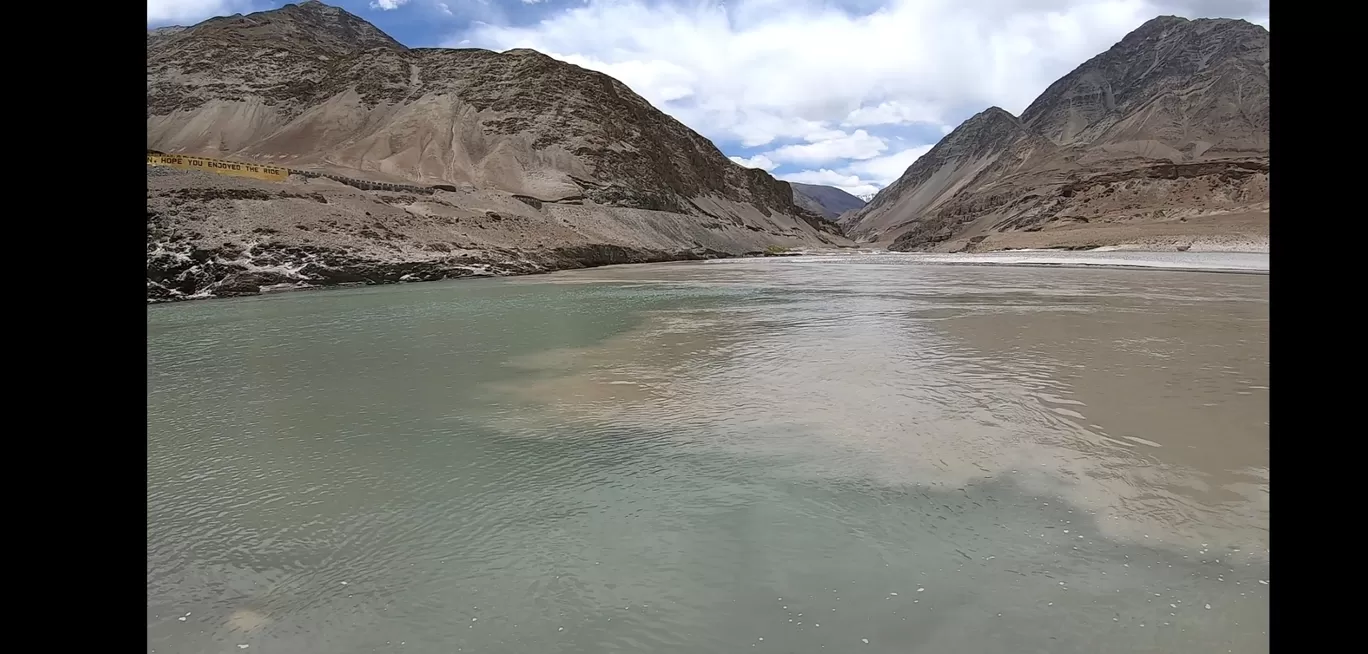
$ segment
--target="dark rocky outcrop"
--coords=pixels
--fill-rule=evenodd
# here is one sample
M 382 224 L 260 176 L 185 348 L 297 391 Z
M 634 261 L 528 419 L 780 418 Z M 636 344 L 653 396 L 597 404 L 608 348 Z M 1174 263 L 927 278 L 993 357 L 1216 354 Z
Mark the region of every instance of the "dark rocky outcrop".
M 527 252 L 501 250 L 422 261 L 401 261 L 376 259 L 333 248 L 298 246 L 269 242 L 254 246 L 250 253 L 233 246 L 203 250 L 195 249 L 189 255 L 178 251 L 149 253 L 147 271 L 149 303 L 207 297 L 230 297 L 254 295 L 270 289 L 298 289 L 442 280 L 476 276 L 519 275 L 622 264 L 717 259 L 744 255 L 701 248 L 682 250 L 658 250 L 602 244 L 561 247 Z M 750 256 L 765 256 L 759 251 Z

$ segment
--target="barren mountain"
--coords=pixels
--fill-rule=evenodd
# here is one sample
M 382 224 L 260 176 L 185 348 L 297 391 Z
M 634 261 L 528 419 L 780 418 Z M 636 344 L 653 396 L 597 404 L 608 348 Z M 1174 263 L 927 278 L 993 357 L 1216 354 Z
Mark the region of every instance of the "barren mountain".
M 458 275 L 475 263 L 530 262 L 496 270 L 542 270 L 605 262 L 738 255 L 772 246 L 817 246 L 847 242 L 820 216 L 794 205 L 792 188 L 766 173 L 732 164 L 710 141 L 663 113 L 612 77 L 561 62 L 531 50 L 409 49 L 349 12 L 313 0 L 271 11 L 214 18 L 189 28 L 162 28 L 148 33 L 148 148 L 169 153 L 198 154 L 425 188 L 422 199 L 360 191 L 307 177 L 295 181 L 309 188 L 183 174 L 149 177 L 149 298 L 216 295 L 231 276 L 256 270 L 243 255 L 263 246 L 276 252 L 270 270 L 290 272 L 269 285 L 330 283 L 314 259 L 288 253 L 321 245 L 315 222 L 351 225 L 326 240 L 338 253 L 327 266 L 372 271 L 363 281 L 390 281 L 402 267 L 420 263 Z M 512 217 L 522 226 L 494 239 L 488 227 Z M 306 214 L 300 228 L 285 217 Z M 308 212 L 286 210 L 302 201 Z M 403 233 L 404 239 L 368 236 Z M 469 239 L 473 229 L 489 238 Z
M 833 222 L 843 213 L 863 207 L 866 202 L 838 188 L 828 186 L 803 184 L 788 182 L 793 189 L 794 202 L 801 207 L 818 214 Z
M 861 240 L 890 243 L 890 249 L 978 250 L 1017 247 L 1085 247 L 1136 242 L 1186 245 L 1215 238 L 1266 239 L 1268 203 L 1268 30 L 1241 20 L 1157 17 L 1050 86 L 1018 118 L 995 106 L 976 115 L 955 129 L 863 208 L 840 219 L 848 234 Z

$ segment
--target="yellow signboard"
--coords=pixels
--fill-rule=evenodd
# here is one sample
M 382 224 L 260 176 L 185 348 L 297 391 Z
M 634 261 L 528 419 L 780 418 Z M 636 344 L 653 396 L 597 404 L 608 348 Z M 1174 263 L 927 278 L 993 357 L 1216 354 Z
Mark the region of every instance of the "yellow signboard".
M 273 166 L 253 164 L 203 157 L 179 155 L 155 154 L 148 153 L 147 158 L 148 165 L 172 166 L 177 168 L 199 170 L 220 174 L 242 176 L 269 181 L 284 181 L 289 175 L 288 169 Z

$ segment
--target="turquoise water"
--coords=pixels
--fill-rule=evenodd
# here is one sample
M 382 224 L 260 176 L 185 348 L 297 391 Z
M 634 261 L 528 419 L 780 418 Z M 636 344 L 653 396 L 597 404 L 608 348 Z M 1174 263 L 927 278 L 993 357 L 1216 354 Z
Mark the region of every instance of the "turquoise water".
M 755 260 L 620 267 L 516 279 L 470 280 L 198 302 L 148 308 L 148 650 L 167 652 L 454 652 L 1078 652 L 1267 651 L 1268 276 L 1180 272 L 936 266 L 856 259 Z

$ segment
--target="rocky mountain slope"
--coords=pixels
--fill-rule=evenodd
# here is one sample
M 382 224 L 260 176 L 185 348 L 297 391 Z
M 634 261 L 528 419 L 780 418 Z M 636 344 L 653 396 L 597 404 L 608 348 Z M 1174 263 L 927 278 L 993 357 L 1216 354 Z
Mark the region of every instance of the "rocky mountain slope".
M 955 251 L 1029 247 L 1085 247 L 1136 242 L 1189 245 L 1197 239 L 1267 239 L 1269 32 L 1242 20 L 1159 17 L 1148 22 L 1050 86 L 1018 117 L 994 106 L 965 121 L 860 210 L 843 216 L 840 224 L 857 240 L 890 244 L 890 249 Z
M 355 282 L 393 281 L 415 263 L 452 271 L 524 272 L 623 261 L 738 255 L 777 246 L 798 247 L 848 243 L 820 216 L 797 206 L 789 184 L 730 162 L 710 141 L 655 108 L 615 79 L 525 49 L 499 53 L 475 49 L 408 49 L 365 21 L 341 9 L 312 0 L 272 11 L 214 18 L 191 27 L 149 30 L 147 58 L 147 147 L 152 150 L 250 161 L 380 182 L 443 187 L 421 198 L 329 187 L 328 180 L 296 180 L 302 188 L 192 174 L 149 174 L 148 275 L 149 300 L 243 293 L 253 285 L 230 282 L 265 265 L 275 276 L 259 286 L 341 283 L 321 270 L 369 271 Z M 265 264 L 242 257 L 262 247 L 277 253 Z M 327 241 L 330 256 L 304 256 Z M 343 224 L 324 239 L 316 225 Z
M 801 207 L 821 215 L 828 220 L 834 221 L 843 213 L 861 208 L 865 205 L 865 201 L 840 189 L 828 186 L 803 184 L 788 182 L 793 189 L 794 202 Z

